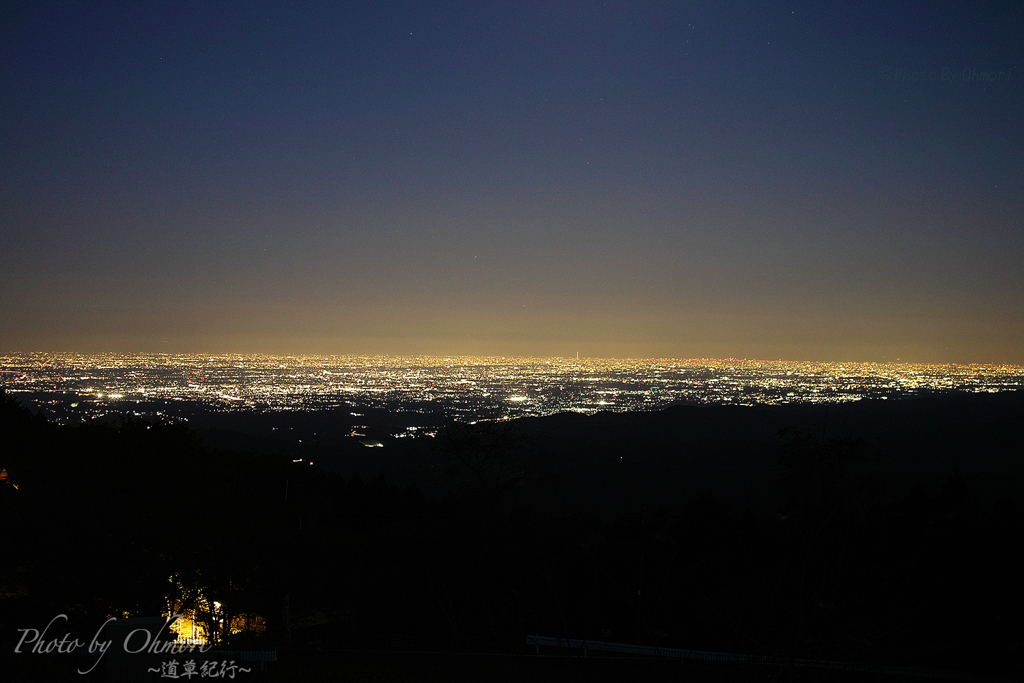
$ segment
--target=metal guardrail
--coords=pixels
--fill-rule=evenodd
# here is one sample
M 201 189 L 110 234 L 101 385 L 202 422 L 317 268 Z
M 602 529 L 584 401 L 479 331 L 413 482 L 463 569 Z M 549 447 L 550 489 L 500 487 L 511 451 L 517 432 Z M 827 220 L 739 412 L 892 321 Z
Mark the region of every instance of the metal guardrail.
M 801 667 L 857 672 L 867 672 L 875 674 L 996 683 L 1017 683 L 1024 680 L 1024 676 L 1008 677 L 993 676 L 977 673 L 937 670 L 918 667 L 885 666 L 836 661 L 807 659 L 803 658 L 791 659 L 767 655 L 755 655 L 669 648 L 540 636 L 527 636 L 527 645 L 555 647 L 622 653 L 700 661 L 731 662 L 778 666 L 793 665 Z
M 197 649 L 191 652 L 187 652 L 164 653 L 169 657 L 180 659 L 205 660 L 224 660 L 270 662 L 277 662 L 276 651 L 239 651 L 209 650 L 203 653 Z

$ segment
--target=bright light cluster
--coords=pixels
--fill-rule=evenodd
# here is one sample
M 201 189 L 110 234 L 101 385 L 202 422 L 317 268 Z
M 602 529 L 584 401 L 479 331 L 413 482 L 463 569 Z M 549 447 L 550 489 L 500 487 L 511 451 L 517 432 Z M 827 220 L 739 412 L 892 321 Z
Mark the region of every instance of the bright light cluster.
M 73 393 L 85 399 L 112 406 L 159 400 L 190 400 L 216 406 L 224 410 L 255 409 L 291 410 L 327 408 L 362 403 L 433 404 L 455 418 L 474 419 L 499 411 L 508 416 L 549 414 L 567 411 L 591 412 L 657 409 L 676 402 L 749 405 L 800 402 L 845 402 L 870 397 L 890 397 L 929 391 L 995 392 L 1021 388 L 1024 367 L 993 365 L 920 365 L 900 363 L 835 363 L 714 359 L 594 359 L 483 357 L 410 357 L 116 354 L 92 355 L 35 353 L 0 357 L 5 385 L 12 391 Z

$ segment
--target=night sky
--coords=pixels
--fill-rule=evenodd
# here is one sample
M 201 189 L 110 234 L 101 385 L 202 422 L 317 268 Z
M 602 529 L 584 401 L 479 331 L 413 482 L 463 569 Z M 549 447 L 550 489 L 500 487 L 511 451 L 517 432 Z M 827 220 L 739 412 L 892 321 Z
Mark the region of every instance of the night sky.
M 334 2 L 62 0 L 4 3 L 0 23 L 0 351 L 106 351 L 754 358 L 800 360 L 1024 363 L 1024 4 L 741 2 Z

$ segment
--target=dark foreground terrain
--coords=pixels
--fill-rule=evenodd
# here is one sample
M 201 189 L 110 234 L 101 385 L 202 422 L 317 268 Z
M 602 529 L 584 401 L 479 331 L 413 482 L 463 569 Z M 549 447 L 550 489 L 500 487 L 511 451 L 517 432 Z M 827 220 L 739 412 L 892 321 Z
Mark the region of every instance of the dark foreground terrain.
M 288 443 L 226 451 L 213 443 L 252 441 L 252 433 L 229 425 L 205 440 L 183 426 L 125 420 L 115 425 L 59 426 L 2 397 L 0 511 L 4 532 L 0 563 L 0 670 L 5 681 L 119 679 L 114 665 L 77 675 L 94 660 L 86 653 L 14 651 L 26 628 L 42 631 L 56 615 L 69 615 L 44 636 L 88 641 L 106 620 L 188 611 L 223 652 L 274 650 L 278 660 L 236 678 L 258 680 L 726 680 L 779 677 L 873 680 L 897 674 L 829 671 L 794 664 L 803 660 L 914 667 L 1020 679 L 1024 654 L 1024 589 L 1021 585 L 1021 394 L 953 395 L 819 407 L 734 408 L 678 406 L 657 413 L 578 415 L 448 426 L 432 437 L 353 452 L 351 442 L 318 443 L 318 465 L 298 462 Z M 761 664 L 714 663 L 525 644 L 531 635 L 762 657 Z M 128 680 L 160 680 L 160 672 L 142 673 Z

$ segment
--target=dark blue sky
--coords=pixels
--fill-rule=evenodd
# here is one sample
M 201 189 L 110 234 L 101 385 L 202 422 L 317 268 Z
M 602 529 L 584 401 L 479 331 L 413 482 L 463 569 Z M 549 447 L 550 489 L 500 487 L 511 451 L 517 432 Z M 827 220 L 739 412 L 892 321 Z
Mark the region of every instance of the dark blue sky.
M 8 2 L 0 19 L 0 238 L 0 351 L 202 351 L 716 357 L 1024 363 L 1024 4 L 854 3 L 839 9 L 819 3 L 547 2 L 127 2 Z

